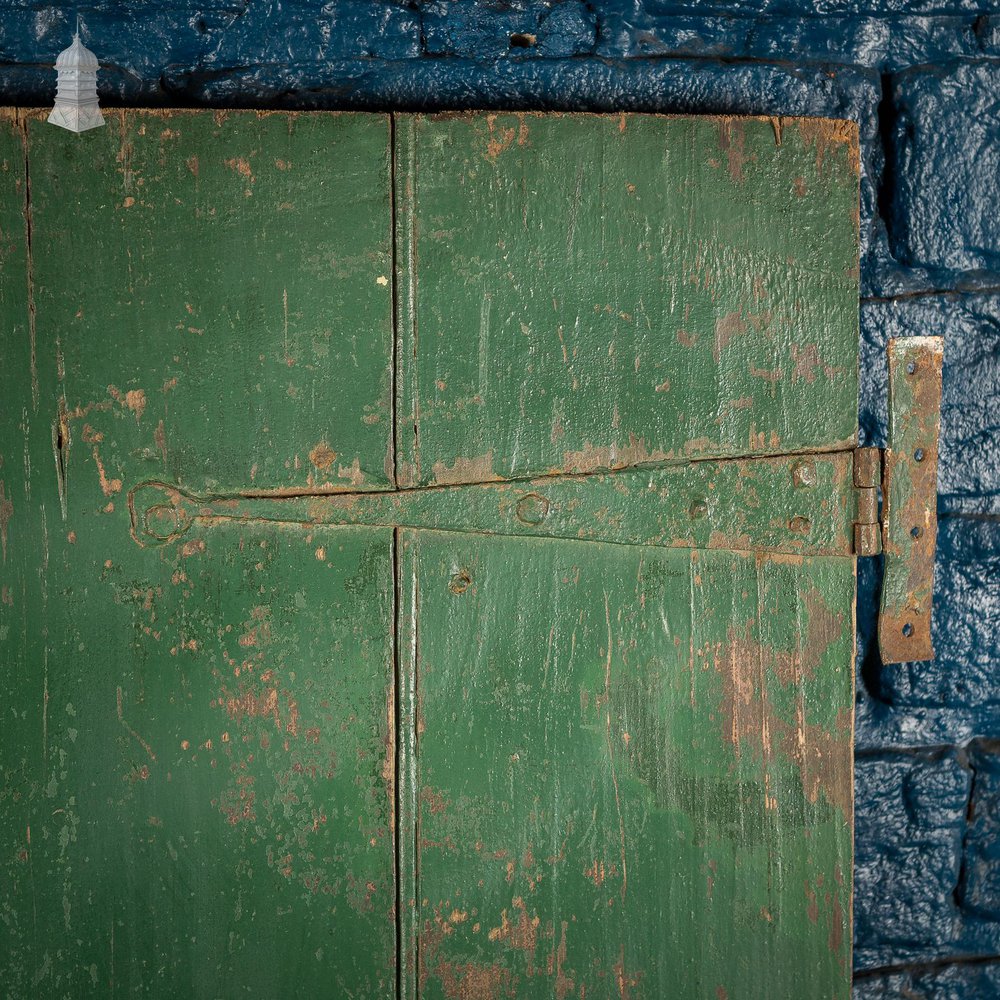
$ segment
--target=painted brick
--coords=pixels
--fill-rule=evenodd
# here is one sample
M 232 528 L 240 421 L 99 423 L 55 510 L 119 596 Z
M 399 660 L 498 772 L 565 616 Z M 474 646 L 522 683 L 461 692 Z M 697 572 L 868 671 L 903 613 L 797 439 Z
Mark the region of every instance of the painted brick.
M 970 755 L 970 762 L 975 776 L 968 829 L 966 839 L 961 883 L 958 888 L 958 896 L 963 907 L 976 914 L 991 920 L 1000 920 L 1000 757 L 996 752 L 1000 747 L 997 742 L 992 741 L 983 748 L 976 747 Z
M 596 40 L 596 17 L 587 4 L 574 0 L 555 3 L 499 4 L 463 4 L 439 0 L 423 7 L 423 22 L 427 54 L 435 56 L 454 56 L 480 60 L 516 56 L 567 57 L 593 52 Z
M 853 991 L 853 1000 L 950 1000 L 985 1000 L 1000 996 L 1000 963 L 963 962 L 946 967 L 860 978 L 856 980 Z
M 371 3 L 364 0 L 335 0 L 321 4 L 300 0 L 272 0 L 267 4 L 249 4 L 245 13 L 222 30 L 212 31 L 212 45 L 204 60 L 205 67 L 224 71 L 240 65 L 312 65 L 319 74 L 327 64 L 341 60 L 366 59 L 392 60 L 412 58 L 421 53 L 419 17 L 403 4 L 385 2 Z
M 978 58 L 1000 52 L 1000 39 L 993 20 L 987 15 L 884 17 L 860 15 L 813 17 L 702 16 L 691 14 L 658 14 L 646 11 L 611 11 L 602 18 L 598 54 L 611 57 L 687 56 L 705 58 L 720 57 L 779 61 L 794 53 L 795 62 L 818 62 L 867 66 L 886 73 L 921 64 L 949 61 L 960 57 Z
M 859 565 L 857 745 L 862 748 L 967 742 L 978 736 L 1000 736 L 1000 682 L 994 679 L 994 665 L 1000 658 L 996 627 L 1000 619 L 1000 584 L 997 580 L 1000 527 L 994 522 L 955 516 L 942 521 L 936 570 L 934 631 L 937 657 L 934 663 L 882 666 L 875 641 L 879 590 L 879 560 L 865 560 Z M 927 334 L 945 337 L 938 513 L 1000 514 L 1000 297 L 993 295 L 949 295 L 863 303 L 861 311 L 861 361 L 860 424 L 863 444 L 886 444 L 886 383 L 885 344 L 890 337 Z
M 99 9 L 81 12 L 85 19 L 81 29 L 82 41 L 96 51 L 102 67 L 99 78 L 102 99 L 135 99 L 155 94 L 162 69 L 169 64 L 201 65 L 211 45 L 211 33 L 217 26 L 221 31 L 237 17 L 232 10 L 209 10 L 191 16 L 170 7 L 158 13 L 138 4 L 115 10 Z M 57 53 L 71 42 L 75 23 L 74 10 L 48 7 L 36 11 L 28 8 L 5 10 L 0 21 L 0 53 L 17 53 L 17 60 L 0 59 L 0 85 L 4 85 L 5 102 L 16 100 L 47 105 L 55 94 L 54 64 Z M 16 83 L 20 77 L 24 82 L 11 93 L 8 81 Z
M 876 76 L 853 68 L 802 70 L 775 64 L 732 66 L 723 63 L 664 60 L 647 65 L 635 62 L 610 63 L 593 59 L 537 59 L 529 56 L 485 63 L 432 59 L 394 62 L 373 60 L 337 64 L 236 68 L 227 73 L 165 72 L 164 87 L 173 95 L 200 103 L 216 104 L 238 98 L 244 103 L 283 97 L 283 102 L 305 107 L 394 107 L 399 109 L 526 108 L 605 111 L 623 110 L 744 114 L 773 113 L 835 116 L 870 121 L 879 96 Z
M 890 964 L 901 956 L 911 961 L 945 950 L 959 938 L 961 924 L 953 894 L 960 878 L 963 834 L 971 776 L 954 751 L 941 754 L 891 754 L 860 758 L 856 763 L 856 797 L 861 807 L 856 818 L 855 851 L 855 967 L 862 968 Z
M 858 15 L 890 16 L 909 15 L 940 15 L 970 13 L 981 13 L 985 7 L 981 0 L 825 0 L 821 6 L 808 0 L 752 0 L 746 3 L 739 0 L 609 0 L 594 5 L 608 12 L 620 12 L 634 18 L 644 16 L 661 16 L 681 13 L 707 17 L 714 15 L 730 16 L 803 18 L 820 14 L 829 16 Z
M 970 62 L 947 68 L 905 72 L 896 80 L 893 91 L 898 117 L 895 134 L 893 211 L 889 221 L 890 241 L 896 257 L 904 264 L 1000 272 L 1000 213 L 995 209 L 1000 198 L 1000 106 L 995 97 L 1000 88 L 1000 62 Z

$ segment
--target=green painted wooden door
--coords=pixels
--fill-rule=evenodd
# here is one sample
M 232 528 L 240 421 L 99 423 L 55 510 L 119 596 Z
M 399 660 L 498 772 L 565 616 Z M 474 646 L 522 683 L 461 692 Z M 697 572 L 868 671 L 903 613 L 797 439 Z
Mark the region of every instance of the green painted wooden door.
M 857 418 L 857 140 L 851 125 L 821 121 L 531 115 L 408 116 L 125 111 L 110 114 L 107 128 L 77 138 L 15 111 L 0 120 L 0 461 L 2 732 L 0 962 L 4 996 L 703 998 L 848 997 L 850 976 L 854 554 L 852 464 Z

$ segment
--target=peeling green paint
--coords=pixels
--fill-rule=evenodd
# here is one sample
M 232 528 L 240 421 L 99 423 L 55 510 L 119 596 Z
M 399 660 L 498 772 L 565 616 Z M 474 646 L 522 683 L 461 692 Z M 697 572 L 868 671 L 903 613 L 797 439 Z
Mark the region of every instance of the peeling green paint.
M 161 996 L 573 996 L 848 996 L 850 954 L 853 494 L 849 448 L 856 432 L 856 141 L 851 127 L 828 122 L 545 116 L 388 116 L 122 111 L 82 138 L 44 127 L 37 113 L 0 115 L 0 386 L 5 404 L 0 432 L 0 679 L 5 715 L 0 793 L 0 970 L 11 994 L 125 992 Z
M 650 115 L 508 114 L 401 116 L 397 123 L 397 191 L 401 335 L 397 449 L 409 485 L 595 471 L 645 463 L 806 451 L 854 445 L 857 420 L 858 148 L 854 125 L 826 120 L 674 118 Z

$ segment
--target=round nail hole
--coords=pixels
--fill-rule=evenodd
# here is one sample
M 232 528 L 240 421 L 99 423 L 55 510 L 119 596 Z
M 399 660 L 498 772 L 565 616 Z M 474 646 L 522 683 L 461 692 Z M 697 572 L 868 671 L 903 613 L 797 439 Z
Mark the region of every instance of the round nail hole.
M 918 462 L 922 462 L 924 458 L 924 452 L 922 448 L 917 448 L 913 454 L 914 460 Z
M 908 638 L 908 637 L 912 636 L 914 630 L 911 623 L 905 623 L 901 630 L 903 635 Z
M 457 595 L 463 593 L 468 589 L 472 582 L 471 576 L 466 569 L 452 575 L 449 585 L 449 588 L 452 593 Z
M 916 362 L 911 360 L 905 366 L 907 374 L 911 375 L 915 373 L 916 369 Z
M 921 537 L 923 533 L 923 529 L 919 526 L 912 526 L 910 533 L 913 538 L 917 539 Z

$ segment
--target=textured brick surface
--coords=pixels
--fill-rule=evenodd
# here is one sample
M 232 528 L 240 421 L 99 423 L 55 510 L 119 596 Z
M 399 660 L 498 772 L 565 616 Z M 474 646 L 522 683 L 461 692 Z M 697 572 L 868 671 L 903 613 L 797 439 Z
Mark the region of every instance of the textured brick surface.
M 975 775 L 974 788 L 966 833 L 962 877 L 957 896 L 963 907 L 971 913 L 991 921 L 1000 920 L 1000 758 L 995 751 L 1000 748 L 994 742 L 974 750 L 969 757 Z
M 859 658 L 856 742 L 860 748 L 963 745 L 975 738 L 995 738 L 1000 729 L 1000 523 L 993 518 L 947 517 L 940 522 L 935 578 L 934 635 L 936 658 L 933 662 L 880 665 L 872 638 L 878 584 L 873 560 L 859 570 Z
M 992 1000 L 1000 995 L 1000 963 L 971 961 L 917 971 L 858 978 L 854 987 L 852 1000 Z
M 880 17 L 862 13 L 827 16 L 784 17 L 772 15 L 761 17 L 660 13 L 647 6 L 644 10 L 613 12 L 603 19 L 597 53 L 611 57 L 675 56 L 786 60 L 794 52 L 796 62 L 822 62 L 866 66 L 887 73 L 921 63 L 998 54 L 997 31 L 990 19 L 958 15 Z M 815 6 L 803 13 L 816 15 Z
M 904 72 L 892 83 L 897 119 L 891 163 L 894 169 L 895 204 L 889 222 L 892 248 L 900 262 L 917 265 L 995 271 L 1000 270 L 1000 211 L 996 210 L 1000 193 L 1000 62 L 985 61 Z
M 963 836 L 972 774 L 953 750 L 939 754 L 900 753 L 861 757 L 856 763 L 856 792 L 858 807 L 855 838 L 857 885 L 855 904 L 856 961 L 863 966 L 891 965 L 903 961 L 918 961 L 953 949 L 962 934 L 961 915 L 953 897 L 961 872 Z
M 274 0 L 132 1 L 128 5 L 103 0 L 81 6 L 85 40 L 102 58 L 101 92 L 104 103 L 382 109 L 519 108 L 826 115 L 856 119 L 862 136 L 862 439 L 884 444 L 885 343 L 890 336 L 941 333 L 946 345 L 939 508 L 943 517 L 937 568 L 934 664 L 882 665 L 873 642 L 879 573 L 878 559 L 859 564 L 856 997 L 955 1000 L 1000 996 L 1000 581 L 1000 60 L 1000 9 L 984 0 L 727 0 Z M 77 9 L 30 0 L 0 0 L 0 89 L 5 103 L 47 104 L 55 91 L 51 61 L 68 40 Z

